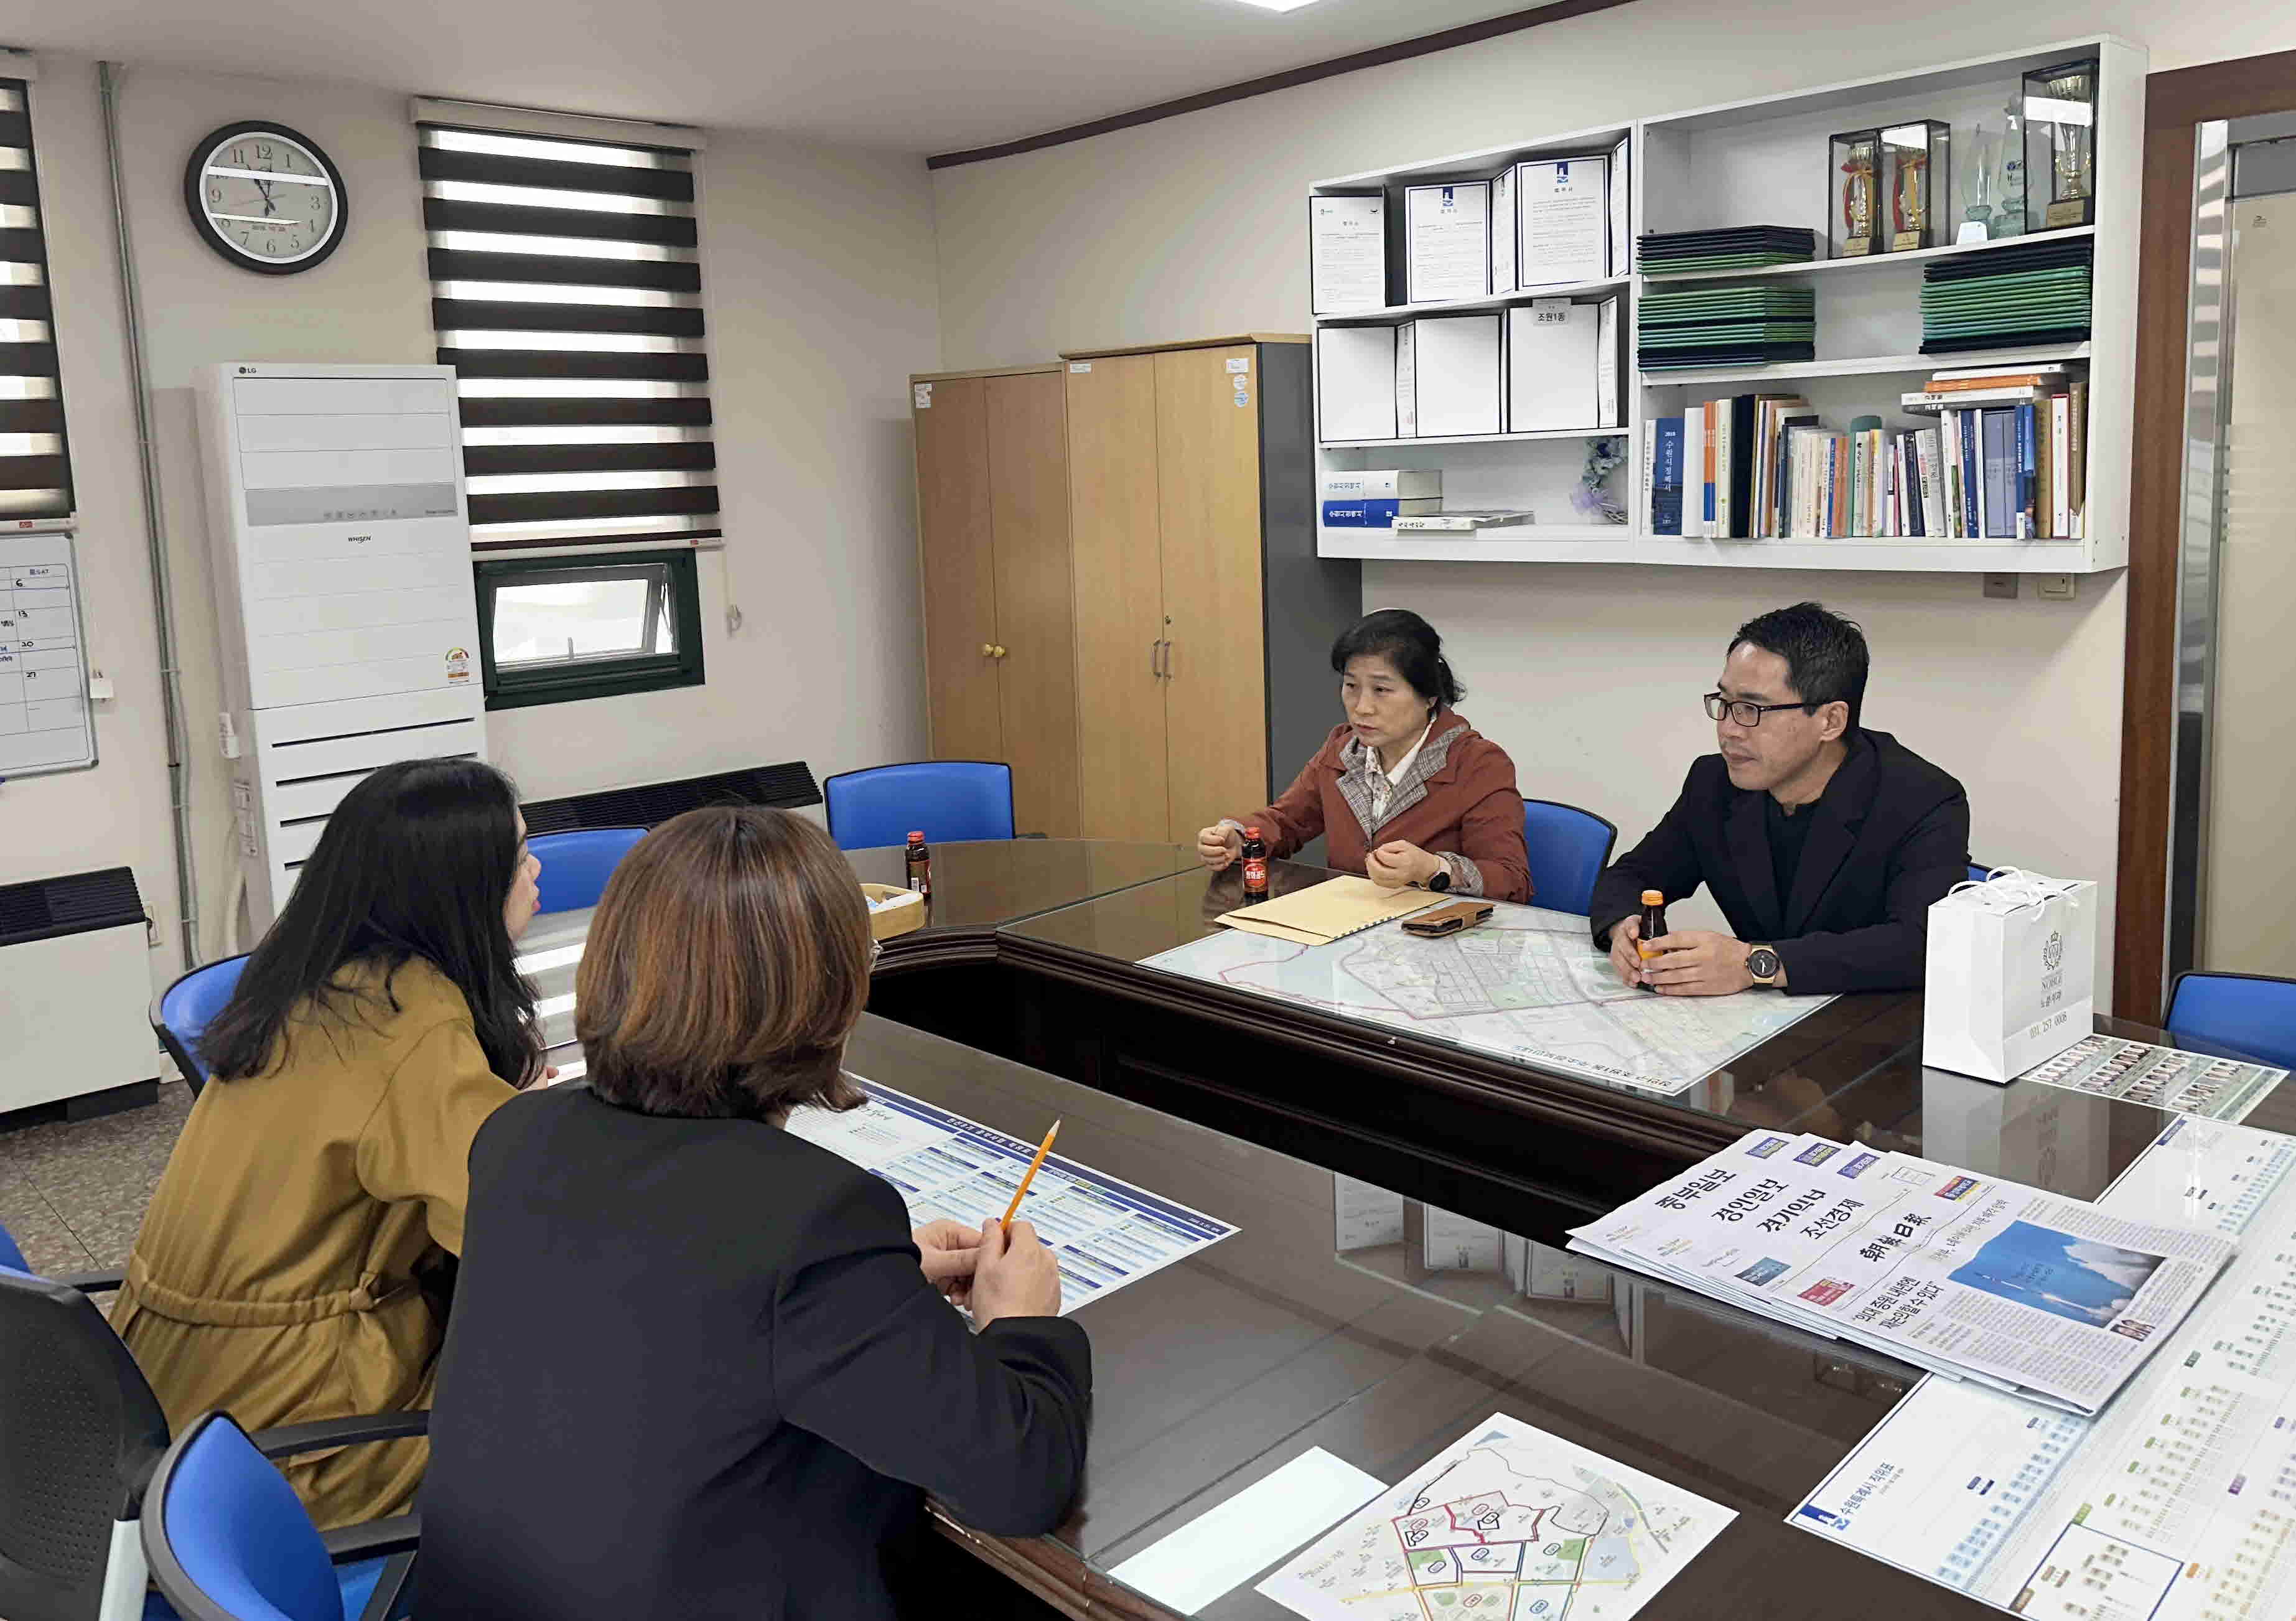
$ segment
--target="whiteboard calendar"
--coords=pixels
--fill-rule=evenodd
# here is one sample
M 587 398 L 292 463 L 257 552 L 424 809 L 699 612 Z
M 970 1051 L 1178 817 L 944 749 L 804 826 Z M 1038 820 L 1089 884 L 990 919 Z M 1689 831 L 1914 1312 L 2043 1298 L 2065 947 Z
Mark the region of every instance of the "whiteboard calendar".
M 62 533 L 0 534 L 0 777 L 89 766 L 95 761 L 95 741 L 87 696 L 87 682 L 72 536 Z

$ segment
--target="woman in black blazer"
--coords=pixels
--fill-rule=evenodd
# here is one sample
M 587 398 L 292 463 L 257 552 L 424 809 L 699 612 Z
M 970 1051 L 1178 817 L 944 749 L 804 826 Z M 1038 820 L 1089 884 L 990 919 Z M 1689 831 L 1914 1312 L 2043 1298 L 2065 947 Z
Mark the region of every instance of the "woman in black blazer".
M 918 1612 L 904 1584 L 928 1491 L 968 1524 L 994 1534 L 1040 1535 L 1062 1519 L 1084 1470 L 1090 1381 L 1090 1346 L 1079 1327 L 1059 1319 L 1058 1271 L 1027 1223 L 978 1232 L 943 1222 L 913 1234 L 890 1185 L 780 1127 L 792 1107 L 853 1108 L 863 1100 L 839 1069 L 844 1044 L 865 1003 L 872 950 L 864 902 L 844 858 L 818 828 L 781 811 L 716 806 L 679 816 L 643 840 L 618 867 L 599 905 L 578 979 L 578 1033 L 586 1050 L 589 1083 L 515 1098 L 477 1134 L 462 1270 L 437 1391 L 415 1612 L 426 1621 L 688 1621 L 727 1616 L 861 1621 Z M 969 1305 L 979 1330 L 971 1332 L 944 1295 Z

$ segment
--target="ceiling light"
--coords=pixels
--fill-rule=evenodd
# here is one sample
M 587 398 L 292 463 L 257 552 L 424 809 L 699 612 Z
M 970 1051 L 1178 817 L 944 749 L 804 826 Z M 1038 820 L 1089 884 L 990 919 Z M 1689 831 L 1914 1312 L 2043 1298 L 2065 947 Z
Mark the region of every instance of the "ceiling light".
M 1280 12 L 1289 12 L 1313 3 L 1313 0 L 1244 0 L 1244 3 L 1259 8 Z

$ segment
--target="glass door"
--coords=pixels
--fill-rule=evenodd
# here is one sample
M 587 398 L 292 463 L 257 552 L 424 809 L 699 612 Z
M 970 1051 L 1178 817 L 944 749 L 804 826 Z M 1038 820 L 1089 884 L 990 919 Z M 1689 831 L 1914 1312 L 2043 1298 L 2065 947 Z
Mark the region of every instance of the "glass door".
M 2194 968 L 2296 977 L 2296 844 L 2286 832 L 2296 796 L 2296 729 L 2288 718 L 2296 696 L 2296 452 L 2289 438 L 2296 416 L 2296 112 L 2207 124 L 2199 128 L 2188 368 L 2178 702 L 2169 951 L 2170 973 Z

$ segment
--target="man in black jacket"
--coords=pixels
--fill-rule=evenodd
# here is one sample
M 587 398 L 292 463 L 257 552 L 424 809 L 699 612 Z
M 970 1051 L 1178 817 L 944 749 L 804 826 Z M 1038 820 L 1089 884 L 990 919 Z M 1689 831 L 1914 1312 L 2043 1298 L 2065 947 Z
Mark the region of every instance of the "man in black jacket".
M 1919 987 L 1925 968 L 1926 910 L 1966 874 L 1970 809 L 1961 784 L 1887 735 L 1858 725 L 1870 659 L 1857 624 L 1808 602 L 1757 617 L 1733 637 L 1718 690 L 1705 698 L 1721 752 L 1694 761 L 1677 800 L 1652 832 L 1597 880 L 1590 906 L 1595 946 L 1608 949 L 1623 978 L 1667 995 L 1714 995 L 1764 986 L 1806 994 Z M 1704 882 L 1734 932 L 1676 929 L 1656 941 L 1640 941 L 1641 894 L 1653 888 L 1674 903 Z

